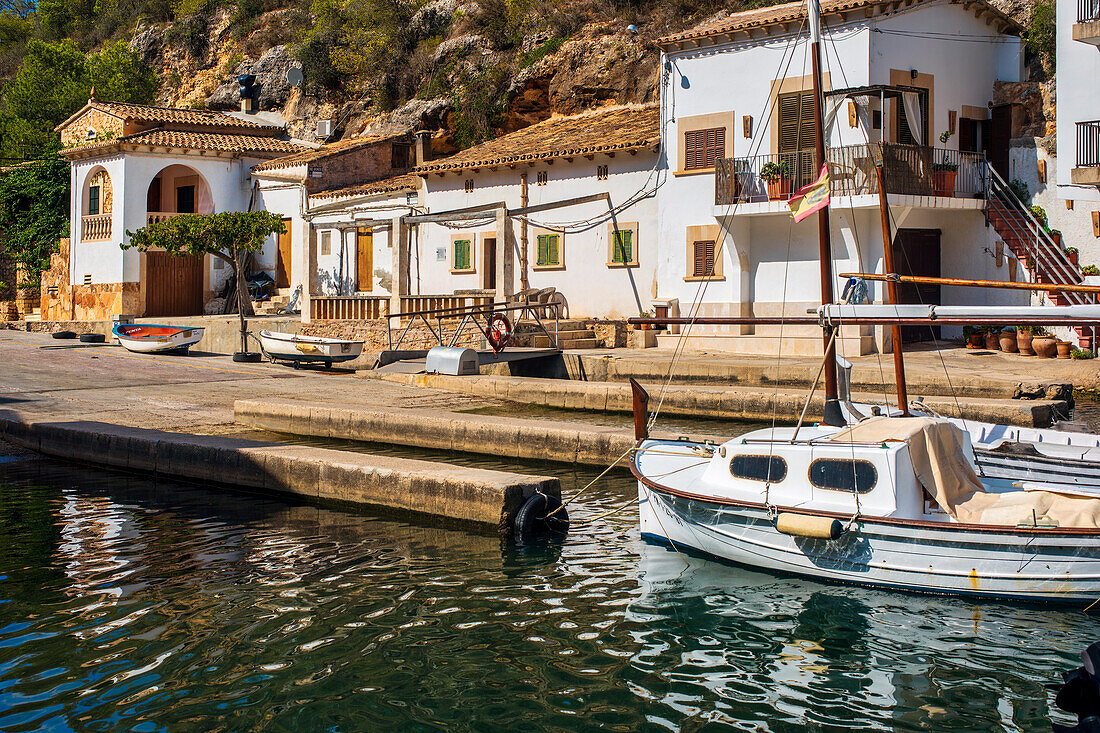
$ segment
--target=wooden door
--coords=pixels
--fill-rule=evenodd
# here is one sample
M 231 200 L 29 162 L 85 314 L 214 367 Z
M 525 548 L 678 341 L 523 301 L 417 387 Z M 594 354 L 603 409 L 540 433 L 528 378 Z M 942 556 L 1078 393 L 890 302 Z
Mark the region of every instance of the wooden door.
M 284 232 L 278 235 L 276 284 L 276 288 L 289 288 L 291 283 L 292 237 L 291 219 L 286 218 L 282 220 Z
M 893 244 L 893 262 L 898 274 L 939 278 L 941 273 L 940 229 L 898 229 Z M 920 285 L 908 283 L 898 283 L 897 290 L 899 304 L 940 305 L 941 291 L 940 285 Z M 917 326 L 903 327 L 901 329 L 902 340 L 907 343 L 940 339 L 940 327 Z
M 1012 110 L 1011 105 L 1000 105 L 992 107 L 988 138 L 984 141 L 986 155 L 991 165 L 1004 180 L 1010 180 L 1009 171 L 1009 149 L 1012 130 Z
M 356 232 L 357 292 L 370 292 L 373 288 L 373 235 L 371 229 L 359 228 Z
M 173 256 L 165 252 L 147 252 L 146 256 L 146 317 L 202 315 L 203 311 L 203 258 Z
M 482 244 L 483 259 L 482 266 L 482 287 L 486 290 L 496 290 L 496 237 L 482 239 Z

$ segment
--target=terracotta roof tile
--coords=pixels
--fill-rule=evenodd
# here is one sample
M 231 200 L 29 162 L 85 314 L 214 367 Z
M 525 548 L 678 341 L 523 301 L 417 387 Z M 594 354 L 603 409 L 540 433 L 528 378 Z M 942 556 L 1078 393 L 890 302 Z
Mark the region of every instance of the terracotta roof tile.
M 636 150 L 656 146 L 660 141 L 659 118 L 659 107 L 653 104 L 638 106 L 623 106 L 603 109 L 567 117 L 552 118 L 468 149 L 450 157 L 415 167 L 414 173 L 440 172 L 593 154 L 603 152 Z
M 418 180 L 416 176 L 407 174 L 390 178 L 343 188 L 320 192 L 312 194 L 310 198 L 339 198 L 355 196 L 363 196 L 404 191 L 415 191 L 418 187 Z
M 687 41 L 696 41 L 737 31 L 802 20 L 806 17 L 806 2 L 790 2 L 782 4 L 734 13 L 724 17 L 705 22 L 692 29 L 659 39 L 658 44 L 662 46 L 674 45 Z M 892 0 L 821 0 L 821 15 L 878 7 L 885 8 L 892 4 Z M 1016 32 L 1023 30 L 1015 21 L 983 0 L 950 0 L 955 4 L 959 4 L 980 14 L 987 13 L 1001 20 L 1006 29 Z M 927 0 L 915 0 L 922 3 Z
M 59 151 L 65 157 L 77 157 L 82 153 L 95 151 L 116 149 L 129 146 L 148 146 L 237 153 L 280 154 L 300 152 L 307 149 L 303 146 L 296 143 L 265 136 L 243 135 L 238 134 L 185 132 L 172 130 L 151 130 L 92 144 Z
M 206 126 L 220 128 L 249 129 L 260 135 L 281 135 L 282 127 L 268 124 L 264 124 L 232 116 L 223 112 L 183 108 L 161 107 L 137 104 L 103 101 L 93 99 L 66 120 L 54 128 L 60 131 L 91 108 L 125 119 L 159 125 L 167 125 Z
M 319 148 L 307 150 L 265 162 L 254 167 L 253 171 L 262 171 L 273 170 L 303 165 L 364 147 L 403 135 L 357 137 L 323 145 Z

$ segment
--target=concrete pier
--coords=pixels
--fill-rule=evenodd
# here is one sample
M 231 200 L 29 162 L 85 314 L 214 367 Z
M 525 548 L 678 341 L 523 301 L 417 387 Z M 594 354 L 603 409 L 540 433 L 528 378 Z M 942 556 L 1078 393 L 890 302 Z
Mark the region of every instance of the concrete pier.
M 559 422 L 474 414 L 459 414 L 425 410 L 375 410 L 357 407 L 318 406 L 292 400 L 237 400 L 234 404 L 234 417 L 238 424 L 254 428 L 298 435 L 318 436 L 523 459 L 532 459 L 606 467 L 628 451 L 634 444 L 632 433 L 626 429 L 565 422 Z
M 380 374 L 368 371 L 356 375 L 402 384 L 554 408 L 628 413 L 633 409 L 630 385 L 622 382 L 600 382 L 496 376 L 452 376 L 432 374 Z M 730 419 L 795 421 L 801 413 L 809 391 L 791 387 L 779 387 L 692 385 L 670 385 L 665 391 L 660 412 L 665 415 Z M 940 414 L 955 416 L 959 414 L 966 419 L 1031 427 L 1048 427 L 1056 417 L 1068 415 L 1071 407 L 1063 400 L 1019 400 L 984 397 L 955 398 L 931 395 L 924 397 L 925 404 Z M 806 418 L 813 420 L 821 418 L 824 404 L 823 392 L 817 390 Z M 883 393 L 854 394 L 854 400 L 881 404 L 885 402 Z M 653 399 L 654 407 L 661 383 L 645 384 Z
M 49 456 L 184 479 L 215 483 L 259 492 L 287 494 L 318 500 L 380 507 L 453 520 L 507 534 L 517 509 L 536 491 L 560 497 L 560 483 L 556 478 L 501 472 L 422 461 L 215 436 L 190 435 L 86 421 L 54 422 L 30 422 L 0 417 L 0 438 Z

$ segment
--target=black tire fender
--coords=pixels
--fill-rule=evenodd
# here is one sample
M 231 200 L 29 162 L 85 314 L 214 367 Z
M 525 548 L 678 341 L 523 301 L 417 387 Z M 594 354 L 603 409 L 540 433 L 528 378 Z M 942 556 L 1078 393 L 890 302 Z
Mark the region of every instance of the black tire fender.
M 79 341 L 83 343 L 88 343 L 93 344 L 100 343 L 104 343 L 106 339 L 104 335 L 99 333 L 83 333 L 79 335 Z
M 52 333 L 51 337 L 55 339 L 73 339 L 77 338 L 77 333 L 70 331 L 58 331 Z
M 561 534 L 568 529 L 568 511 L 563 507 L 559 498 L 536 492 L 527 499 L 515 516 L 513 527 L 516 535 L 522 538 L 546 533 Z

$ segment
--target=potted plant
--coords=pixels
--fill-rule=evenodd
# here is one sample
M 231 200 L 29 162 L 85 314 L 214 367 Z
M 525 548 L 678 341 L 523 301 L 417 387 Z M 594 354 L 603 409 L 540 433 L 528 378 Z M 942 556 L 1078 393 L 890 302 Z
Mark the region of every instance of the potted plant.
M 1083 267 L 1082 266 L 1081 271 L 1082 275 L 1087 276 L 1096 276 L 1100 275 L 1100 269 L 1095 265 L 1087 265 Z
M 1031 348 L 1036 356 L 1042 358 L 1055 358 L 1057 355 L 1057 339 L 1041 327 L 1033 327 Z
M 1071 343 L 1059 340 L 1057 343 L 1057 358 L 1062 359 L 1067 359 L 1071 358 L 1073 346 Z
M 1074 348 L 1071 352 L 1071 358 L 1078 360 L 1088 360 L 1094 358 L 1094 354 L 1091 350 L 1087 349 Z
M 994 351 L 1000 349 L 1000 338 L 1001 332 L 999 328 L 994 326 L 990 326 L 985 329 L 984 335 L 985 349 Z
M 983 327 L 969 326 L 964 326 L 963 331 L 963 335 L 966 340 L 966 349 L 979 349 L 983 348 L 985 341 L 984 333 L 985 329 Z
M 638 314 L 640 318 L 652 318 L 654 314 L 650 311 L 642 311 Z M 637 328 L 640 330 L 650 330 L 652 325 L 648 324 L 638 324 Z
M 1067 257 L 1071 263 L 1076 267 L 1079 263 L 1079 253 L 1077 248 L 1073 247 L 1067 247 L 1064 251 Z
M 1047 229 L 1048 218 L 1044 208 L 1038 205 L 1033 205 L 1028 209 L 1032 215 L 1044 229 Z
M 1048 233 L 1055 245 L 1060 247 L 1062 242 L 1062 234 L 1060 230 L 1054 229 L 1049 229 Z
M 957 163 L 950 162 L 948 158 L 948 151 L 944 149 L 942 161 L 933 163 L 932 168 L 933 173 L 934 195 L 940 197 L 954 197 L 958 167 Z M 949 129 L 939 136 L 940 142 L 945 145 L 953 134 Z
M 1031 326 L 1019 326 L 1016 333 L 1017 339 L 1017 345 L 1018 351 L 1021 355 L 1030 356 L 1034 355 L 1032 348 L 1033 335 Z
M 999 338 L 1001 350 L 1007 353 L 1017 353 L 1018 349 L 1017 344 L 1017 336 L 1016 329 L 1012 327 L 1007 327 L 1001 330 Z
M 777 162 L 771 161 L 762 166 L 760 177 L 767 182 L 769 200 L 775 201 L 789 198 L 791 190 L 790 170 L 788 164 L 784 159 Z

